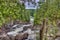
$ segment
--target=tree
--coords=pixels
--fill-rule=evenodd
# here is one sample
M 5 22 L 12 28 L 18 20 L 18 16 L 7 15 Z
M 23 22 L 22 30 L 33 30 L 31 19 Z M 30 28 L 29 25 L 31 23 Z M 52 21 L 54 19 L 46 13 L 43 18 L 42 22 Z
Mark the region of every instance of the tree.
M 54 26 L 54 30 L 53 37 L 56 35 L 54 35 L 56 32 L 57 23 L 56 25 L 57 21 L 57 19 L 59 19 L 60 18 L 59 14 L 60 14 L 58 11 L 59 11 L 58 8 L 59 10 L 58 5 L 58 1 L 60 0 L 46 0 L 46 2 L 42 3 L 40 1 L 41 6 L 40 4 L 40 10 L 39 8 L 35 16 L 35 24 L 39 24 L 43 23 L 43 25 L 40 31 L 40 40 L 46 40 L 48 39 L 44 39 L 44 34 L 46 33 L 46 29 L 49 27 L 46 25 L 51 25 L 50 24 Z M 48 23 L 49 24 L 47 24 L 47 23 Z M 50 28 L 50 30 L 51 30 L 51 29 Z M 46 34 L 46 36 L 47 36 L 47 35 Z
M 7 24 L 6 23 L 17 20 L 25 22 L 29 21 L 29 17 L 30 19 L 29 15 L 29 11 L 26 11 L 24 5 L 21 5 L 18 0 L 0 0 L 0 27 L 3 23 Z

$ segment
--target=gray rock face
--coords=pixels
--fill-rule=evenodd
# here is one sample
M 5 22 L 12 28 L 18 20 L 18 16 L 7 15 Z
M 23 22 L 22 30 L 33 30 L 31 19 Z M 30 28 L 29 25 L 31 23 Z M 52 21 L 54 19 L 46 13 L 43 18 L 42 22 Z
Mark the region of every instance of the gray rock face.
M 15 36 L 19 33 L 17 32 L 23 31 L 23 26 L 14 25 L 11 30 L 11 31 L 6 34 Z
M 36 40 L 36 33 L 35 35 L 34 31 L 31 30 L 31 26 L 33 25 L 29 24 L 25 24 L 27 25 L 23 24 L 25 25 L 15 24 L 17 25 L 12 26 L 9 32 L 7 32 L 7 36 L 12 38 L 11 39 L 11 40 L 15 38 L 15 36 L 19 34 L 19 35 L 27 33 L 29 34 L 28 38 L 25 40 L 31 40 L 29 39 L 34 40 Z M 26 31 L 25 29 L 26 27 Z M 25 31 L 24 32 L 24 30 L 25 30 Z M 4 35 L 5 35 L 5 34 L 4 33 Z
M 58 37 L 54 40 L 60 40 L 60 37 Z

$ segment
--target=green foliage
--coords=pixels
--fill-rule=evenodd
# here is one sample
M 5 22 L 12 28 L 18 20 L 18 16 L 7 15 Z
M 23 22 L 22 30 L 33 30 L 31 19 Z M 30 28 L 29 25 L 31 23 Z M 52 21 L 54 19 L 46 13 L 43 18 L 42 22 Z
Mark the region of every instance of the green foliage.
M 36 24 L 38 25 L 38 24 L 42 24 L 43 20 L 45 19 L 45 20 L 47 20 L 47 24 L 48 26 L 47 27 L 49 26 L 50 28 L 48 28 L 48 31 L 47 34 L 49 34 L 49 35 L 53 34 L 53 36 L 55 36 L 55 34 L 57 33 L 57 20 L 60 19 L 60 7 L 59 6 L 60 6 L 60 0 L 46 0 L 46 2 L 43 3 L 39 3 L 43 5 L 40 5 L 40 9 L 37 9 L 37 11 L 35 15 L 35 20 L 34 21 L 35 21 L 35 26 Z M 51 27 L 52 24 L 53 26 Z M 47 35 L 46 35 L 45 38 Z M 49 25 L 50 25 L 50 26 Z M 43 31 L 44 31 L 44 30 Z
M 53 22 L 51 21 L 55 21 L 60 18 L 60 11 L 59 13 L 60 10 L 58 6 L 60 5 L 58 5 L 59 3 L 58 4 L 59 0 L 52 0 L 54 1 L 50 0 L 45 0 L 47 1 L 43 3 L 39 3 L 43 5 L 40 5 L 40 9 L 37 9 L 37 11 L 35 15 L 35 24 L 41 24 L 42 22 L 41 21 L 45 20 L 43 19 L 48 19 L 48 21 Z
M 37 9 L 37 11 L 35 15 L 35 24 L 41 24 L 44 18 L 45 19 L 47 16 L 47 14 L 46 14 L 48 6 L 47 3 L 43 2 L 45 3 L 39 3 L 43 5 L 40 5 L 40 9 Z
M 25 21 L 29 20 L 29 14 L 26 13 L 29 13 L 25 10 L 24 5 L 19 4 L 19 1 L 17 0 L 0 0 L 0 26 L 4 23 L 6 23 L 13 20 L 18 20 L 16 19 L 20 20 Z M 28 17 L 28 18 L 27 19 L 27 17 Z

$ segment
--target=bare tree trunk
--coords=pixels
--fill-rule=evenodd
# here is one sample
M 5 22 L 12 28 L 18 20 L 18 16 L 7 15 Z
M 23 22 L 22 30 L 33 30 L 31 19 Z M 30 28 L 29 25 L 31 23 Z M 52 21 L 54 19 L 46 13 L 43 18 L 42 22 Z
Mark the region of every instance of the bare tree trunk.
M 43 25 L 40 31 L 40 40 L 46 40 L 44 38 L 44 34 L 46 31 L 46 20 L 44 18 L 43 23 Z

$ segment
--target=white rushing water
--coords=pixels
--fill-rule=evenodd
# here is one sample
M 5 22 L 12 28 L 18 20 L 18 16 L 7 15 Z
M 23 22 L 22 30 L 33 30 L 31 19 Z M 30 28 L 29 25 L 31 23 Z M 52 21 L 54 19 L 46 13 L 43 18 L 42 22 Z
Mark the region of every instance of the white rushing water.
M 30 16 L 30 22 L 33 27 L 34 21 L 34 17 Z

